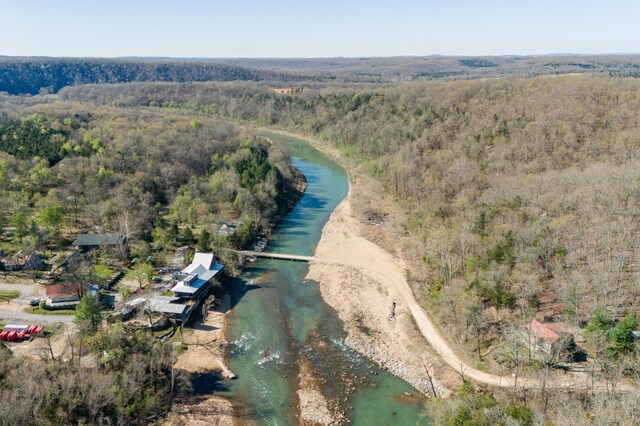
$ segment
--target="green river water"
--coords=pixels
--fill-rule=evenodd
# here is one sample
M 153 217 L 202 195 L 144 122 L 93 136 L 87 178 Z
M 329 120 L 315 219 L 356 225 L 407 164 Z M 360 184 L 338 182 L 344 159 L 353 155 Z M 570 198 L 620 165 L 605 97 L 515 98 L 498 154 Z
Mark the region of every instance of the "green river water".
M 270 425 L 300 425 L 297 407 L 298 364 L 302 359 L 310 365 L 324 395 L 331 404 L 346 414 L 353 425 L 405 425 L 426 424 L 421 412 L 424 400 L 411 386 L 380 369 L 345 346 L 343 342 L 345 336 L 341 322 L 332 310 L 322 299 L 317 283 L 304 281 L 308 268 L 307 263 L 273 260 L 260 260 L 233 283 L 233 308 L 228 319 L 229 365 L 239 378 L 223 382 L 224 395 L 233 401 L 242 422 Z M 297 206 L 283 219 L 270 239 L 267 251 L 307 255 L 312 255 L 322 230 L 332 211 L 347 194 L 348 185 L 345 173 L 338 165 L 301 140 L 269 133 L 270 138 L 285 144 L 291 153 L 294 165 L 307 177 L 307 190 Z

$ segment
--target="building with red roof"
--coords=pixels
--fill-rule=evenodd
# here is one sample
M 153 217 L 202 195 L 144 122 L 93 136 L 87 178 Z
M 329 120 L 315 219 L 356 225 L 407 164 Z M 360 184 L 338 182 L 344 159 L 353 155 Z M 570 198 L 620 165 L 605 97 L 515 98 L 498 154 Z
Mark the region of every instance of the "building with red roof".
M 47 285 L 45 290 L 46 298 L 46 306 L 53 308 L 73 307 L 79 303 L 80 297 L 72 291 L 71 287 L 58 284 L 53 284 L 51 285 Z
M 543 323 L 535 319 L 522 327 L 527 330 L 526 335 L 527 344 L 533 343 L 537 349 L 556 358 L 564 357 L 568 350 L 572 352 L 575 345 L 573 336 L 569 333 L 563 331 L 560 324 L 550 323 Z
M 558 329 L 557 325 L 553 324 L 544 324 L 535 319 L 534 319 L 529 323 L 523 326 L 530 331 L 534 337 L 545 341 L 552 345 L 558 341 L 560 337 L 559 333 L 553 329 Z

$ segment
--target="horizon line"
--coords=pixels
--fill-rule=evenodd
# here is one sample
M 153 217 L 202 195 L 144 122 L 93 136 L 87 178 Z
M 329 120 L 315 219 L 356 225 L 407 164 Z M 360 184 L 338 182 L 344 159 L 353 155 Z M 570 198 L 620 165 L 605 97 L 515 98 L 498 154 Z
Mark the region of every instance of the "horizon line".
M 0 59 L 104 59 L 121 60 L 144 59 L 181 60 L 315 60 L 338 59 L 376 59 L 417 58 L 464 58 L 469 57 L 486 58 L 533 57 L 558 57 L 567 56 L 590 57 L 621 56 L 640 56 L 640 52 L 582 53 L 568 53 L 522 54 L 482 54 L 478 55 L 462 54 L 439 54 L 417 55 L 394 55 L 386 56 L 382 55 L 378 56 L 374 55 L 352 56 L 314 56 L 310 57 L 292 56 L 288 57 L 284 56 L 240 56 L 236 57 L 230 56 L 137 56 L 133 55 L 117 56 L 93 56 L 89 55 L 69 56 L 35 55 L 8 55 L 0 54 Z

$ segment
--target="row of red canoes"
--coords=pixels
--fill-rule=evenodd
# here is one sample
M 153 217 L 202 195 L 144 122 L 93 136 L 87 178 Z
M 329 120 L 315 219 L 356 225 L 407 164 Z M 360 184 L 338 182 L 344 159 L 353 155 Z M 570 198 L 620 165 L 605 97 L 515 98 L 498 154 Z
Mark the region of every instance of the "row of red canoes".
M 35 336 L 41 334 L 44 328 L 43 326 L 34 325 L 22 330 L 3 330 L 0 334 L 0 341 L 8 341 L 10 342 L 24 339 L 28 336 Z

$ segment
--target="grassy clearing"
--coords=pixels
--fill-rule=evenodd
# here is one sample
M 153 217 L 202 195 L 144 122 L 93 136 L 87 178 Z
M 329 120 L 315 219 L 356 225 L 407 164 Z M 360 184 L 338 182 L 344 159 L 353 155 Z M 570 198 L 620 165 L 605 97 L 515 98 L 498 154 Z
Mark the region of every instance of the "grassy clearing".
M 18 297 L 21 294 L 17 291 L 0 291 L 0 302 L 7 302 Z
M 32 306 L 25 308 L 24 312 L 34 314 L 59 316 L 62 315 L 74 315 L 76 311 L 71 309 L 57 310 L 49 310 L 43 309 L 38 306 Z
M 104 281 L 105 281 L 112 275 L 114 271 L 107 266 L 102 264 L 94 264 L 93 266 L 93 270 L 96 277 Z

